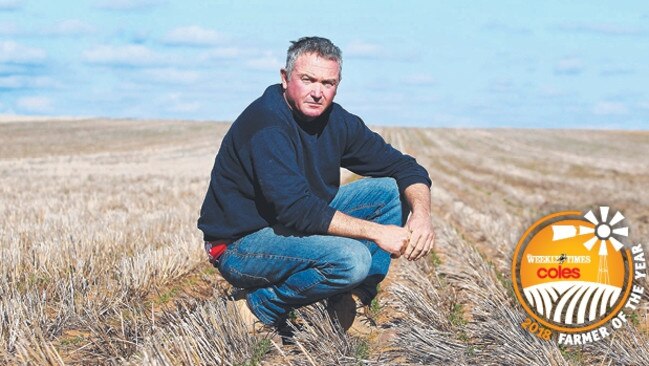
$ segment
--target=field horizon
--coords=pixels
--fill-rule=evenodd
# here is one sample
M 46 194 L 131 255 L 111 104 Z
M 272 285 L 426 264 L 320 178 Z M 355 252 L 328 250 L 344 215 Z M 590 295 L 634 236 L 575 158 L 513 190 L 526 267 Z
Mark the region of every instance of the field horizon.
M 395 260 L 370 314 L 376 325 L 364 332 L 339 333 L 318 303 L 297 314 L 308 326 L 296 336 L 299 346 L 283 346 L 270 334 L 248 334 L 236 309 L 226 297 L 230 287 L 205 258 L 196 223 L 214 158 L 230 122 L 37 117 L 0 117 L 0 214 L 4 219 L 0 232 L 0 363 L 51 365 L 276 365 L 341 365 L 488 364 L 539 365 L 645 364 L 649 357 L 649 282 L 645 281 L 642 307 L 631 313 L 630 325 L 615 332 L 615 337 L 582 347 L 562 347 L 534 336 L 519 327 L 526 316 L 512 292 L 511 259 L 520 234 L 539 218 L 562 209 L 585 211 L 604 204 L 623 212 L 631 229 L 627 243 L 645 244 L 649 238 L 649 159 L 649 131 L 497 128 L 438 128 L 370 126 L 392 145 L 417 159 L 431 174 L 433 223 L 438 237 L 434 254 L 417 262 Z M 341 171 L 341 183 L 360 178 L 349 171 Z
M 99 120 L 108 121 L 124 121 L 141 122 L 145 123 L 150 122 L 175 122 L 198 123 L 224 123 L 231 124 L 233 120 L 192 119 L 168 118 L 143 118 L 121 117 L 93 116 L 37 115 L 22 115 L 0 114 L 0 123 L 35 122 L 47 122 L 86 121 L 90 122 Z M 412 125 L 384 124 L 367 124 L 371 128 L 395 128 L 418 129 L 466 129 L 489 130 L 521 130 L 528 131 L 532 130 L 565 131 L 577 131 L 594 132 L 598 131 L 617 132 L 626 132 L 649 133 L 649 127 L 642 129 L 631 129 L 609 128 L 605 126 L 600 126 L 592 128 L 562 127 L 538 127 L 516 126 L 483 126 L 479 127 L 458 125 L 454 126 L 426 126 Z

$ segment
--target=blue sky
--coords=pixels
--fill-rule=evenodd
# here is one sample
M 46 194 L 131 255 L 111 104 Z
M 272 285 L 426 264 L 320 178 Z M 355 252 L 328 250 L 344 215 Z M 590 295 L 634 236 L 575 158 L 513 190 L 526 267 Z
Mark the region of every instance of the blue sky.
M 208 120 L 232 120 L 271 83 L 277 83 L 289 41 L 309 34 L 328 37 L 344 51 L 343 79 L 335 100 L 370 124 L 431 127 L 543 127 L 649 129 L 649 3 L 645 1 L 446 1 L 330 1 L 317 3 L 300 1 L 136 0 L 88 0 L 84 1 L 0 0 L 0 114 L 87 116 Z

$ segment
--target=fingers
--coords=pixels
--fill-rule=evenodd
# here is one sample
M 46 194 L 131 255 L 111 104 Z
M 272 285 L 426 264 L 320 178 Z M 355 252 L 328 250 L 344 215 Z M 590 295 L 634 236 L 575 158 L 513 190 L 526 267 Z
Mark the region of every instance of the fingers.
M 418 256 L 421 252 L 425 244 L 423 239 L 424 239 L 419 231 L 411 232 L 411 235 L 408 246 L 406 250 L 405 255 L 408 260 L 412 260 Z
M 403 256 L 408 248 L 408 244 L 410 240 L 410 231 L 409 233 L 408 231 L 407 236 L 402 236 L 400 240 L 400 244 L 398 248 L 394 251 L 390 251 L 391 255 L 390 253 L 391 258 L 395 259 L 400 257 Z
M 434 244 L 435 234 L 433 230 L 432 231 L 423 233 L 419 232 L 413 232 L 411 238 L 408 248 L 405 254 L 408 260 L 415 261 L 423 257 L 428 255 L 433 248 Z
M 394 258 L 398 258 L 404 255 L 406 252 L 410 238 L 410 232 L 408 232 L 408 236 L 403 238 L 400 245 L 398 255 L 392 257 Z
M 404 255 L 408 249 L 408 244 L 410 240 L 410 233 L 408 233 L 408 237 L 404 240 L 403 241 L 400 249 L 401 255 Z
M 424 242 L 425 243 L 422 250 L 413 260 L 417 260 L 423 257 L 428 255 L 431 251 L 434 245 L 434 242 L 435 236 L 434 232 L 431 232 L 426 235 Z

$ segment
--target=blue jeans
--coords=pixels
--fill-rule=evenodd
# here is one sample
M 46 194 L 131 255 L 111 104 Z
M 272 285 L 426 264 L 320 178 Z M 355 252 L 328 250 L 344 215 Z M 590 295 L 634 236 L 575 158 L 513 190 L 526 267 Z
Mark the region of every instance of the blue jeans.
M 327 235 L 304 235 L 282 226 L 272 226 L 252 233 L 228 245 L 217 266 L 223 277 L 234 286 L 249 289 L 246 299 L 251 310 L 263 323 L 270 325 L 282 325 L 291 309 L 313 303 L 322 299 L 353 290 L 367 305 L 377 295 L 377 284 L 386 277 L 390 263 L 390 255 L 371 241 Z M 384 224 L 403 225 L 406 214 L 395 180 L 391 178 L 365 178 L 341 187 L 329 206 L 351 216 Z

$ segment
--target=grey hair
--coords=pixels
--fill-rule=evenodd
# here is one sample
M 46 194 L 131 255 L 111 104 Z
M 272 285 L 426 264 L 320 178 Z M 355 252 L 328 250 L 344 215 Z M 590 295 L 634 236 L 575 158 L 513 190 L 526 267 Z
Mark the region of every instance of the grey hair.
M 301 55 L 314 53 L 321 57 L 337 62 L 339 66 L 339 79 L 341 78 L 342 68 L 342 51 L 328 39 L 319 37 L 303 37 L 295 41 L 291 41 L 291 45 L 288 49 L 285 69 L 288 77 L 290 77 L 292 71 L 293 71 L 296 61 Z

